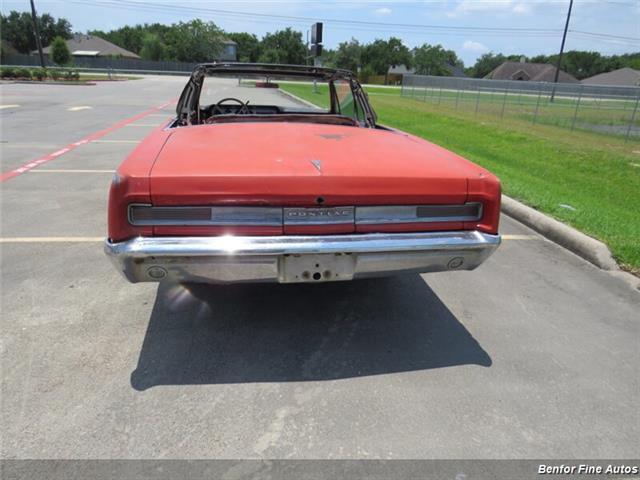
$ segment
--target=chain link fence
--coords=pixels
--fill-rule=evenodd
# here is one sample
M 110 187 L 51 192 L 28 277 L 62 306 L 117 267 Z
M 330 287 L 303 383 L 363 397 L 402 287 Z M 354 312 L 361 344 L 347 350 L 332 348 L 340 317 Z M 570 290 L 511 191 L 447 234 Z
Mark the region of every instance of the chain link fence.
M 571 131 L 578 130 L 590 131 L 640 141 L 640 87 L 596 86 L 592 85 L 475 79 L 413 75 L 403 75 L 401 96 L 453 109 L 478 114 L 492 115 L 507 121 L 511 119 L 563 128 Z

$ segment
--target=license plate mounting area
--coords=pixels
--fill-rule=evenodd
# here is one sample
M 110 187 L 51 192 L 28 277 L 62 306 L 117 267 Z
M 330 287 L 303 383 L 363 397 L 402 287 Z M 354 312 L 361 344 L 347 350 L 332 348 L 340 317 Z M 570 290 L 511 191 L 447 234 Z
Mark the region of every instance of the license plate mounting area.
M 356 259 L 356 255 L 348 253 L 333 253 L 329 254 L 288 254 L 280 257 L 279 268 L 279 279 L 281 283 L 318 282 L 352 280 L 355 271 Z

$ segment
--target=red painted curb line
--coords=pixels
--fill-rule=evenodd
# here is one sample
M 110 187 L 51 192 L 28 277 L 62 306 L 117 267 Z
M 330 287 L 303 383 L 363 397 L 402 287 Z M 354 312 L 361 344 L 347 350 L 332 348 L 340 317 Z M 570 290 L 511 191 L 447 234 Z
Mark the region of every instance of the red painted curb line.
M 91 134 L 78 141 L 71 143 L 60 149 L 23 165 L 13 170 L 0 174 L 0 183 L 22 174 L 34 168 L 57 158 L 73 150 L 82 145 L 102 137 L 116 130 L 158 111 L 175 102 L 175 99 L 140 113 L 127 119 L 119 121 L 115 124 L 104 129 Z

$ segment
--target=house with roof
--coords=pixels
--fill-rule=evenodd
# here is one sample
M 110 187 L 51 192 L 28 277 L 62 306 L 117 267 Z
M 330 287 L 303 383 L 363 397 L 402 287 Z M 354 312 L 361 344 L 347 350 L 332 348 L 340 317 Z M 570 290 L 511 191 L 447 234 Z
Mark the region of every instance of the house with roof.
M 403 75 L 416 73 L 415 72 L 413 68 L 409 68 L 404 64 L 399 64 L 397 65 L 390 65 L 387 73 L 390 75 Z
M 627 67 L 608 72 L 599 74 L 582 80 L 582 84 L 592 85 L 623 86 L 634 87 L 640 86 L 640 70 L 637 70 Z
M 85 34 L 75 34 L 72 38 L 66 41 L 68 47 L 72 55 L 77 58 L 96 57 L 113 57 L 129 59 L 140 59 L 140 57 L 135 53 L 118 46 L 98 36 Z M 228 61 L 236 61 L 237 55 L 237 43 L 231 40 L 225 39 L 222 42 L 222 50 L 217 60 Z M 52 47 L 48 46 L 42 50 L 45 55 L 49 55 Z M 38 54 L 37 49 L 31 53 Z
M 115 57 L 137 59 L 141 58 L 138 55 L 114 44 L 98 36 L 83 34 L 75 34 L 72 38 L 66 41 L 69 50 L 74 57 Z M 51 46 L 48 46 L 42 50 L 45 55 L 49 55 L 51 51 Z M 37 50 L 31 53 L 37 54 Z
M 388 75 L 401 75 L 415 74 L 415 69 L 411 68 L 407 68 L 403 63 L 398 65 L 390 65 L 388 69 Z M 453 77 L 458 77 L 465 78 L 466 76 L 462 67 L 455 65 L 446 64 L 444 68 L 448 69 Z
M 531 81 L 538 82 L 554 82 L 556 66 L 549 64 L 522 62 L 507 61 L 497 67 L 484 77 L 488 79 L 501 80 Z M 576 78 L 560 69 L 558 80 L 559 83 L 581 83 Z

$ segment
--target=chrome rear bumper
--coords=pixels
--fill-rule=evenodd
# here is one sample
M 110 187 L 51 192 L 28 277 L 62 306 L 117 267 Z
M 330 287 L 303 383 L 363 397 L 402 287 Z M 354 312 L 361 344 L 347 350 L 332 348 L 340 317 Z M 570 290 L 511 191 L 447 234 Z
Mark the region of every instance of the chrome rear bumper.
M 430 272 L 474 269 L 490 256 L 500 243 L 502 237 L 474 231 L 303 236 L 141 237 L 118 243 L 105 242 L 105 251 L 117 268 L 131 282 L 152 282 L 167 279 L 179 282 L 227 283 L 234 282 L 277 282 L 281 283 L 335 281 L 374 276 L 383 276 L 406 272 Z

